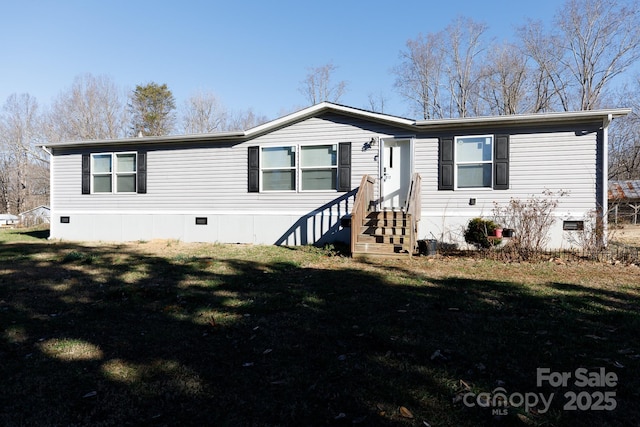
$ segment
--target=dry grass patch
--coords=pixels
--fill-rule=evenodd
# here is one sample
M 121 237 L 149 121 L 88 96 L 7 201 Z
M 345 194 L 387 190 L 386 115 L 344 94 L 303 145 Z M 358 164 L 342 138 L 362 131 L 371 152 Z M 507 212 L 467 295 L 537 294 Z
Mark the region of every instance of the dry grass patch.
M 503 425 L 611 426 L 640 424 L 640 345 L 636 336 L 640 326 L 640 268 L 587 262 L 506 263 L 468 258 L 440 257 L 360 262 L 344 256 L 336 248 L 295 248 L 243 245 L 191 245 L 168 241 L 109 245 L 84 245 L 60 242 L 13 242 L 0 246 L 0 311 L 3 393 L 0 397 L 0 425 L 78 425 L 380 425 L 387 426 L 440 425 L 472 426 Z M 589 389 L 537 387 L 536 370 L 539 366 L 567 372 L 582 367 L 615 372 L 621 380 L 615 388 L 617 407 L 614 411 L 563 411 L 563 392 Z M 511 392 L 557 393 L 549 412 L 512 408 L 498 419 L 487 409 L 466 407 L 458 398 L 463 391 L 490 392 L 500 386 Z

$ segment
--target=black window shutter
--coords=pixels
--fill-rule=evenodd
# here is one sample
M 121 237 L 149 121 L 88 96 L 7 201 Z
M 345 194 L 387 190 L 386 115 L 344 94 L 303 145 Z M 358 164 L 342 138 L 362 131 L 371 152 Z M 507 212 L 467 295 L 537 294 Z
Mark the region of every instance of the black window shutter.
M 137 193 L 141 194 L 145 194 L 147 191 L 147 151 L 139 151 L 137 154 Z
M 91 190 L 91 159 L 90 154 L 82 154 L 82 178 L 81 183 L 82 189 L 81 194 L 90 194 Z
M 454 158 L 454 137 L 443 137 L 439 139 L 439 156 L 438 165 L 439 171 L 438 186 L 438 190 L 454 190 L 454 175 L 455 171 Z
M 495 135 L 494 154 L 494 180 L 493 189 L 498 190 L 505 190 L 509 189 L 509 135 Z
M 337 191 L 343 192 L 347 192 L 351 190 L 351 142 L 341 142 L 338 146 L 338 166 L 337 187 Z
M 259 154 L 259 146 L 252 146 L 248 148 L 248 192 L 260 192 L 260 186 L 259 181 L 260 177 Z

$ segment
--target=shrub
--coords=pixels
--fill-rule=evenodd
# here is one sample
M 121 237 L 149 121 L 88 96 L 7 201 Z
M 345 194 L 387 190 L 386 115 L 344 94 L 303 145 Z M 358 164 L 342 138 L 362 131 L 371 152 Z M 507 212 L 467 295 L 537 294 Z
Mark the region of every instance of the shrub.
M 500 238 L 491 240 L 487 237 L 495 235 L 495 230 L 501 227 L 493 221 L 480 218 L 473 218 L 469 223 L 465 231 L 464 236 L 466 243 L 472 244 L 478 248 L 488 248 L 501 242 Z
M 508 204 L 502 206 L 495 203 L 492 215 L 507 228 L 514 230 L 514 237 L 510 239 L 508 247 L 522 259 L 527 259 L 544 251 L 549 239 L 549 233 L 556 220 L 554 212 L 559 202 L 559 198 L 569 194 L 561 190 L 555 193 L 546 189 L 541 196 L 532 195 L 528 200 L 511 199 Z

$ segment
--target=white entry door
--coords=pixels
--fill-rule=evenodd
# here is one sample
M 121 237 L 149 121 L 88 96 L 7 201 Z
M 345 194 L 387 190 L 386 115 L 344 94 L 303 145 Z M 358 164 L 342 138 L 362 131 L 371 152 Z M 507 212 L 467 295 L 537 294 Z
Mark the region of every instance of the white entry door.
M 407 194 L 409 188 L 412 169 L 411 154 L 411 140 L 405 139 L 390 139 L 381 141 L 381 152 L 382 156 L 380 166 L 382 205 L 383 209 L 399 209 L 405 206 Z

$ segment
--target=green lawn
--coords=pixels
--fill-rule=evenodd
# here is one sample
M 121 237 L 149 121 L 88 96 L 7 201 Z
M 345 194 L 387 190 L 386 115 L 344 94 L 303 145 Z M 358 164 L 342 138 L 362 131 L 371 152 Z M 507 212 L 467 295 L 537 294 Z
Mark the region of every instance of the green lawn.
M 357 262 L 332 249 L 231 245 L 182 244 L 176 241 L 89 245 L 46 241 L 41 234 L 0 231 L 0 356 L 1 364 L 0 426 L 39 425 L 136 425 L 295 426 L 318 425 L 448 426 L 508 425 L 607 426 L 640 425 L 640 313 L 640 267 L 586 262 L 505 263 L 461 257 L 445 257 Z M 589 377 L 604 373 L 618 377 L 614 385 L 580 387 L 575 374 L 580 367 Z M 565 386 L 537 385 L 537 369 L 571 373 Z M 553 398 L 548 411 L 541 405 L 527 410 L 518 404 L 517 395 L 532 397 L 533 393 Z M 501 389 L 515 406 L 478 407 L 477 395 L 492 397 Z M 573 392 L 583 410 L 567 410 Z M 585 410 L 598 402 L 612 410 Z

